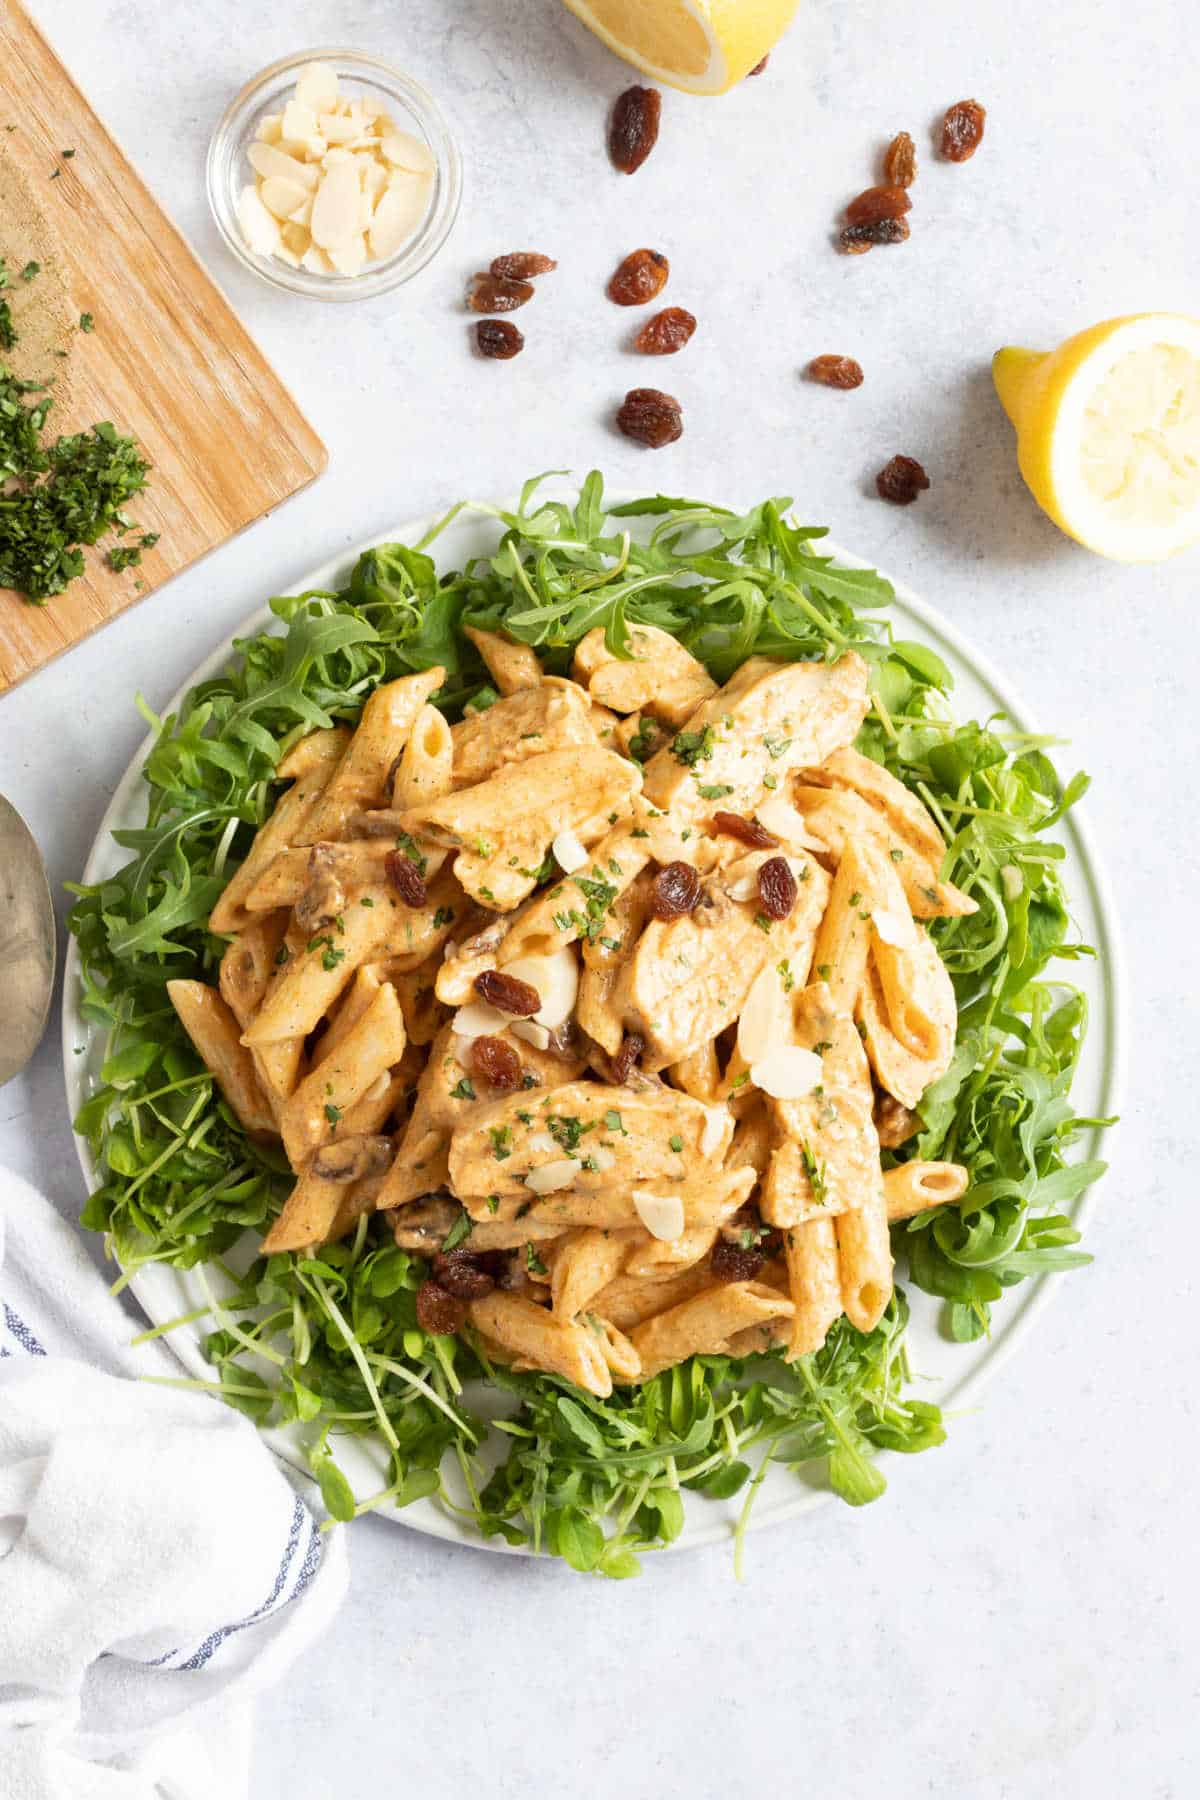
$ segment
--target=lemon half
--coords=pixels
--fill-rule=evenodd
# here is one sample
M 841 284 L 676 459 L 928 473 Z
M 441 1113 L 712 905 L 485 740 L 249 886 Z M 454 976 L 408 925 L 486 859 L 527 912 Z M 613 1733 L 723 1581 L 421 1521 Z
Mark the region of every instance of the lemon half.
M 1006 347 L 994 357 L 993 376 L 1000 399 L 1017 430 L 1019 467 L 1035 499 L 1060 527 L 1079 542 L 1107 557 L 1130 562 L 1163 560 L 1200 540 L 1200 320 L 1169 314 L 1146 314 L 1107 321 L 1071 338 L 1050 354 Z
M 721 94 L 740 81 L 776 43 L 795 14 L 798 0 L 565 0 L 566 6 L 614 52 L 657 81 L 696 94 Z

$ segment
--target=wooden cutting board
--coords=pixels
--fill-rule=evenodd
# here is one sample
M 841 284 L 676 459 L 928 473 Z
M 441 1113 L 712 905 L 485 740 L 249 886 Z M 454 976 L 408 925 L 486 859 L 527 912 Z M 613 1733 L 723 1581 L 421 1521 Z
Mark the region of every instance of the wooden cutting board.
M 327 464 L 325 447 L 220 293 L 89 106 L 47 43 L 15 0 L 0 0 L 0 158 L 12 158 L 8 185 L 35 201 L 34 236 L 43 236 L 47 278 L 44 295 L 67 318 L 69 348 L 48 426 L 51 435 L 105 421 L 137 440 L 152 467 L 149 488 L 127 506 L 141 530 L 161 534 L 138 567 L 116 575 L 105 562 L 106 541 L 85 553 L 86 573 L 41 607 L 0 587 L 0 694 L 87 636 L 312 480 Z M 4 236 L 29 238 L 29 221 L 16 230 L 11 206 L 0 212 L 0 249 L 16 287 L 26 256 L 17 262 Z M 146 630 L 170 632 L 169 600 L 146 614 Z M 33 308 L 41 276 L 18 297 L 22 309 Z M 90 334 L 78 330 L 79 317 L 90 312 L 95 322 Z

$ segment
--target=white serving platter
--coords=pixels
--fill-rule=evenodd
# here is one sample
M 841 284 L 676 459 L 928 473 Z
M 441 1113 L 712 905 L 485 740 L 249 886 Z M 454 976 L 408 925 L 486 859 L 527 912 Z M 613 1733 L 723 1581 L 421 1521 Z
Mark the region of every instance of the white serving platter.
M 1070 979 L 1087 994 L 1091 1023 L 1072 1092 L 1081 1117 L 1109 1117 L 1117 1111 L 1121 1073 L 1123 1000 L 1119 938 L 1111 895 L 1077 807 L 1057 833 L 1067 849 L 1061 875 L 1078 932 L 1099 954 L 1070 966 Z M 1053 1296 L 1069 1305 L 1072 1281 L 1088 1278 L 1083 1274 L 1027 1280 L 996 1305 L 991 1338 L 966 1346 L 951 1342 L 937 1329 L 941 1303 L 908 1285 L 911 1316 L 907 1342 L 916 1396 L 959 1414 L 1025 1335 Z M 897 599 L 889 612 L 898 636 L 923 642 L 939 654 L 955 676 L 951 705 L 962 720 L 1003 713 L 1018 730 L 1037 730 L 1006 679 L 931 606 L 892 577 Z M 77 948 L 72 941 L 66 964 L 63 1015 L 65 1081 L 71 1118 L 95 1089 L 103 1056 L 102 1035 L 79 1014 L 81 989 Z M 111 876 L 127 858 L 110 833 L 144 823 L 143 764 L 154 740 L 148 737 L 126 771 L 103 818 L 82 879 L 90 884 Z M 163 1325 L 207 1301 L 197 1274 L 155 1264 L 139 1271 L 128 1284 L 151 1321 Z M 833 1496 L 817 1481 L 773 1466 L 759 1491 L 750 1520 L 753 1529 L 798 1516 Z M 485 1540 L 436 1500 L 421 1500 L 399 1511 L 382 1508 L 378 1516 L 434 1536 L 503 1554 L 526 1554 L 496 1538 Z M 500 529 L 491 517 L 462 512 L 431 547 L 440 572 L 493 549 Z M 323 564 L 293 585 L 293 592 L 343 587 L 360 552 L 384 541 L 417 542 L 435 521 L 432 517 L 399 524 Z M 730 1536 L 744 1498 L 720 1501 L 688 1493 L 685 1528 L 673 1548 L 694 1546 Z M 337 1439 L 334 1451 L 360 1502 L 386 1486 L 386 1449 L 368 1439 Z M 194 671 L 165 711 L 175 711 L 189 688 L 221 671 L 233 657 L 232 640 L 281 626 L 264 604 Z M 166 1340 L 189 1375 L 212 1379 L 200 1346 L 211 1320 L 175 1329 Z M 263 1433 L 282 1459 L 305 1473 L 304 1428 L 296 1424 Z M 1099 1155 L 1100 1130 L 1082 1132 L 1072 1154 L 1078 1160 Z M 903 1481 L 903 1457 L 887 1451 L 878 1458 L 893 1487 Z M 484 1416 L 501 1410 L 495 1391 L 475 1390 L 471 1408 Z M 75 1139 L 89 1190 L 100 1184 L 86 1142 Z M 1069 1211 L 1076 1225 L 1084 1221 L 1096 1189 L 1090 1189 Z M 824 541 L 819 549 L 851 567 L 868 565 Z M 207 1276 L 215 1293 L 228 1290 L 216 1273 Z M 454 1494 L 448 1458 L 446 1482 Z M 548 496 L 567 491 L 555 483 Z

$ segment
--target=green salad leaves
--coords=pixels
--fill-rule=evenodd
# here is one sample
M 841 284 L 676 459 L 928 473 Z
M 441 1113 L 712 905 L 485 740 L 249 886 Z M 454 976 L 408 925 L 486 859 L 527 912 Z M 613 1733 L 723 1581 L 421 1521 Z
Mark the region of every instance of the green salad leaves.
M 683 1527 L 683 1490 L 744 1501 L 742 1521 L 769 1466 L 823 1463 L 831 1488 L 857 1506 L 885 1489 L 873 1450 L 920 1451 L 944 1441 L 937 1408 L 907 1396 L 903 1289 L 869 1337 L 840 1321 L 820 1352 L 789 1367 L 772 1357 L 702 1357 L 601 1402 L 555 1378 L 494 1367 L 465 1340 L 426 1336 L 415 1317 L 422 1267 L 374 1216 L 316 1255 L 247 1260 L 238 1240 L 266 1229 L 292 1185 L 282 1152 L 249 1141 L 191 1048 L 164 991 L 172 976 L 212 979 L 225 943 L 207 931 L 208 912 L 274 802 L 278 758 L 304 732 L 355 717 L 377 683 L 442 663 L 448 675 L 437 702 L 453 719 L 496 698 L 464 625 L 503 630 L 536 650 L 548 672 L 566 672 L 576 642 L 600 625 L 617 655 L 642 621 L 675 633 L 721 682 L 750 654 L 833 660 L 851 645 L 871 663 L 874 706 L 858 744 L 916 791 L 946 832 L 944 875 L 977 899 L 976 914 L 935 922 L 933 933 L 954 980 L 960 1016 L 956 1056 L 922 1103 L 923 1132 L 898 1154 L 957 1160 L 972 1170 L 967 1203 L 923 1214 L 894 1233 L 900 1276 L 944 1301 L 945 1330 L 963 1342 L 984 1335 L 1004 1290 L 1029 1277 L 1085 1263 L 1068 1209 L 1104 1165 L 1063 1158 L 1081 1126 L 1068 1097 L 1087 1022 L 1084 997 L 1047 967 L 1091 952 L 1073 940 L 1059 873 L 1064 851 L 1048 834 L 1087 784 L 1080 776 L 1062 787 L 1041 743 L 1009 730 L 1004 719 L 956 724 L 946 703 L 950 673 L 927 646 L 894 638 L 885 615 L 893 589 L 874 572 L 843 568 L 819 553 L 822 530 L 790 523 L 788 499 L 768 499 L 745 513 L 662 496 L 608 509 L 595 471 L 572 504 L 544 498 L 538 481 L 527 483 L 515 512 L 491 509 L 499 539 L 493 554 L 440 577 L 427 548 L 458 507 L 419 545 L 384 544 L 361 556 L 345 589 L 272 600 L 282 631 L 241 641 L 230 669 L 192 689 L 177 716 L 154 718 L 145 826 L 115 834 L 129 858 L 112 878 L 77 891 L 70 924 L 80 946 L 84 1011 L 107 1045 L 100 1083 L 77 1119 L 103 1175 L 83 1214 L 129 1274 L 155 1261 L 197 1270 L 207 1298 L 187 1322 L 204 1319 L 211 1388 L 259 1422 L 300 1421 L 332 1517 L 438 1494 L 487 1534 L 561 1555 L 572 1567 L 620 1578 L 637 1572 L 639 1551 L 673 1540 Z M 339 1441 L 364 1433 L 387 1448 L 385 1487 L 360 1507 L 337 1463 Z M 476 1412 L 483 1377 L 504 1415 L 489 1427 Z

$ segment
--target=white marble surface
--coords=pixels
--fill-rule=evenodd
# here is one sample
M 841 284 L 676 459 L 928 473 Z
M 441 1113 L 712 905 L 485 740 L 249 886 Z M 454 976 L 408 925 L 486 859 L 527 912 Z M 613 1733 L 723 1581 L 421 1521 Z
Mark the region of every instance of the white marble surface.
M 142 735 L 132 690 L 157 705 L 248 609 L 338 548 L 464 494 L 500 494 L 534 469 L 601 464 L 616 483 L 734 496 L 795 492 L 803 514 L 913 584 L 998 661 L 1096 779 L 1090 817 L 1121 896 L 1132 978 L 1131 1080 L 1089 1240 L 1096 1265 L 1064 1280 L 1057 1304 L 945 1448 L 901 1467 L 884 1502 L 858 1515 L 841 1508 L 755 1538 L 742 1588 L 722 1547 L 658 1560 L 637 1584 L 584 1583 L 561 1570 L 449 1548 L 371 1520 L 355 1529 L 353 1593 L 334 1631 L 261 1711 L 255 1792 L 306 1800 L 410 1792 L 441 1800 L 467 1793 L 739 1796 L 769 1791 L 1025 1800 L 1075 1792 L 1153 1800 L 1196 1791 L 1197 1548 L 1194 1527 L 1195 1277 L 1200 1241 L 1194 1195 L 1196 1004 L 1194 781 L 1199 553 L 1144 571 L 1100 564 L 1059 536 L 1026 498 L 986 368 L 1001 342 L 1052 342 L 1098 317 L 1152 308 L 1200 311 L 1193 229 L 1197 52 L 1193 0 L 928 0 L 923 6 L 809 0 L 765 76 L 718 103 L 667 96 L 659 150 L 632 181 L 605 166 L 603 112 L 630 77 L 550 0 L 299 0 L 284 8 L 168 7 L 143 0 L 34 0 L 34 11 L 112 128 L 211 265 L 330 443 L 331 472 L 312 489 L 0 703 L 0 784 L 35 827 L 57 886 L 78 871 L 112 787 Z M 223 257 L 204 208 L 201 163 L 211 122 L 250 71 L 297 46 L 342 40 L 401 60 L 442 96 L 460 132 L 468 179 L 461 223 L 440 261 L 399 297 L 356 309 L 326 309 L 271 294 Z M 984 150 L 963 170 L 925 162 L 910 245 L 857 260 L 831 254 L 833 209 L 870 180 L 875 149 L 902 124 L 922 143 L 946 103 L 973 92 L 991 109 Z M 0 1094 L 0 1155 L 73 1212 L 81 1196 L 53 1033 L 29 1071 Z M 460 299 L 464 277 L 494 252 L 518 246 L 547 250 L 562 263 L 520 319 L 529 347 L 512 366 L 473 361 Z M 601 296 L 614 261 L 641 242 L 671 255 L 669 299 L 692 307 L 701 329 L 683 357 L 648 369 L 621 350 L 631 323 Z M 658 376 L 683 399 L 688 427 L 680 444 L 655 456 L 616 437 L 608 421 L 624 388 Z M 920 456 L 935 485 L 910 512 L 891 511 L 872 497 L 870 476 L 897 449 Z M 858 355 L 868 381 L 848 397 L 801 384 L 798 367 L 826 349 Z

